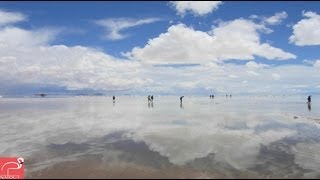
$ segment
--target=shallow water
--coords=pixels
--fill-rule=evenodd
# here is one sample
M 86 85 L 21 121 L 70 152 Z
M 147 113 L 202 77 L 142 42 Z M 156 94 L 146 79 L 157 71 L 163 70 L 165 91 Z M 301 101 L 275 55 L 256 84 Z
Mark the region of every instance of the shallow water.
M 0 156 L 22 156 L 25 160 L 25 178 L 320 178 L 320 98 L 313 97 L 309 108 L 305 96 L 249 96 L 226 98 L 222 96 L 211 99 L 207 97 L 185 97 L 181 105 L 177 96 L 155 96 L 153 104 L 148 104 L 147 97 L 136 97 L 122 96 L 116 98 L 116 102 L 112 104 L 112 97 L 80 97 L 58 98 L 0 98 Z

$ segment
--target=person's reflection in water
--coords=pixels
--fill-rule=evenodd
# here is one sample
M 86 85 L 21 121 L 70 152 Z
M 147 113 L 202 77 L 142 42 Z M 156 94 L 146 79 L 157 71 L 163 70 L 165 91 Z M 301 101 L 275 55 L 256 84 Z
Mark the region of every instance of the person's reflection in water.
M 153 103 L 154 102 L 150 101 L 148 103 L 148 108 L 153 108 Z
M 308 104 L 308 110 L 311 111 L 311 103 L 310 102 L 306 103 Z

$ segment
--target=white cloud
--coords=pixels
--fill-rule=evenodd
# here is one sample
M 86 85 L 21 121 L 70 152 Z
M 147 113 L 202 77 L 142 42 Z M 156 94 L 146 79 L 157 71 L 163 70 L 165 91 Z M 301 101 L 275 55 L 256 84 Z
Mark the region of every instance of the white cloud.
M 8 12 L 0 9 L 0 26 L 11 24 L 17 23 L 18 22 L 25 21 L 27 18 L 27 16 L 23 14 L 16 12 Z
M 231 78 L 238 78 L 238 76 L 231 74 L 228 76 Z
M 121 31 L 125 30 L 129 28 L 142 25 L 147 24 L 153 23 L 162 20 L 158 18 L 149 18 L 137 20 L 138 19 L 124 18 L 110 18 L 108 19 L 104 19 L 95 21 L 95 23 L 105 28 L 106 28 L 106 33 L 105 38 L 112 40 L 120 40 L 125 38 L 129 35 L 121 33 Z
M 170 1 L 171 5 L 173 5 L 176 10 L 178 15 L 183 16 L 189 11 L 191 11 L 194 15 L 199 16 L 203 16 L 208 14 L 218 9 L 218 6 L 222 4 L 222 1 Z
M 259 20 L 261 21 L 258 23 L 265 25 L 278 25 L 282 23 L 282 21 L 288 17 L 288 15 L 285 11 L 281 11 L 281 12 L 276 13 L 272 16 L 268 17 L 267 16 L 251 15 L 249 17 L 250 19 Z
M 302 62 L 309 65 L 313 65 L 314 63 L 315 62 L 307 59 L 304 59 Z
M 11 47 L 13 51 L 16 47 L 23 47 L 38 46 L 48 44 L 55 36 L 58 32 L 56 30 L 52 29 L 41 29 L 33 31 L 30 31 L 23 29 L 15 27 L 5 27 L 1 29 L 0 30 L 0 47 L 4 48 L 7 47 Z M 2 49 L 0 52 L 4 51 L 6 49 Z
M 289 41 L 291 43 L 293 43 L 298 46 L 316 45 L 320 45 L 320 17 L 317 13 L 309 11 L 308 12 L 304 12 L 302 13 L 305 18 L 305 19 L 300 20 L 298 23 L 293 26 L 293 35 L 290 36 Z
M 277 25 L 281 23 L 282 21 L 288 17 L 288 14 L 284 11 L 277 13 L 273 16 L 266 18 L 265 17 L 263 22 L 268 24 L 271 25 Z
M 255 76 L 259 76 L 260 74 L 254 71 L 248 70 L 247 73 Z
M 272 76 L 274 80 L 280 80 L 281 76 L 280 75 L 276 73 L 272 73 Z
M 0 82 L 13 82 L 17 84 L 41 84 L 46 83 L 52 85 L 63 86 L 69 89 L 82 89 L 86 88 L 104 90 L 112 90 L 133 89 L 151 81 L 149 78 L 142 79 L 138 76 L 140 64 L 130 61 L 117 59 L 98 50 L 86 47 L 80 46 L 69 47 L 64 45 L 49 45 L 50 41 L 55 38 L 55 30 L 44 29 L 31 31 L 14 27 L 5 27 L 0 30 L 0 77 Z
M 150 77 L 154 82 L 145 85 L 143 89 L 145 92 L 152 91 L 159 93 L 185 93 L 189 91 L 194 91 L 195 93 L 199 93 L 198 89 L 210 89 L 214 92 L 230 92 L 263 93 L 294 93 L 292 89 L 301 89 L 302 92 L 308 92 L 306 88 L 301 87 L 297 88 L 296 84 L 308 84 L 311 89 L 319 85 L 318 80 L 317 80 L 320 76 L 318 72 L 319 70 L 312 66 L 296 65 L 266 66 L 257 63 L 260 67 L 249 69 L 246 65 L 224 64 L 219 64 L 211 63 L 193 67 L 183 68 L 173 68 L 161 67 L 143 66 L 143 71 L 140 75 L 143 77 Z M 304 73 L 304 77 L 300 75 Z
M 236 20 L 220 23 L 218 27 L 213 28 L 209 33 L 193 29 L 183 24 L 173 25 L 169 27 L 167 32 L 161 34 L 157 37 L 149 40 L 148 44 L 143 48 L 137 47 L 133 48 L 131 52 L 126 53 L 126 56 L 132 59 L 139 60 L 144 63 L 160 64 L 175 63 L 206 63 L 212 61 L 219 62 L 232 59 L 243 60 L 253 60 L 256 55 L 271 60 L 283 60 L 296 58 L 295 55 L 274 47 L 266 43 L 261 43 L 260 40 L 259 32 L 268 30 L 265 26 L 256 24 L 251 21 L 243 19 L 236 19 Z
M 268 65 L 254 62 L 255 61 L 249 61 L 248 64 L 247 62 L 245 66 L 249 69 L 257 69 L 261 68 L 268 67 Z
M 250 15 L 249 18 L 252 19 L 260 19 L 260 16 L 256 15 Z
M 314 64 L 314 67 L 319 68 L 320 68 L 320 60 L 316 60 Z
M 17 84 L 47 84 L 57 86 L 63 86 L 69 89 L 82 89 L 87 88 L 99 90 L 127 90 L 133 93 L 144 93 L 149 92 L 160 93 L 172 93 L 208 91 L 223 92 L 246 92 L 250 93 L 271 92 L 290 92 L 298 84 L 307 84 L 311 89 L 319 86 L 319 66 L 317 60 L 314 66 L 292 65 L 270 66 L 252 61 L 242 65 L 224 63 L 225 60 L 233 59 L 254 60 L 256 55 L 271 59 L 283 59 L 287 57 L 294 57 L 294 55 L 260 42 L 259 33 L 266 30 L 264 26 L 242 19 L 238 19 L 230 22 L 222 22 L 209 33 L 195 30 L 182 24 L 171 26 L 168 31 L 151 40 L 144 48 L 135 48 L 129 55 L 131 59 L 122 59 L 116 58 L 96 49 L 80 46 L 50 45 L 57 35 L 56 30 L 48 29 L 39 29 L 29 30 L 11 26 L 0 27 L 0 82 L 2 91 L 7 82 L 13 82 Z M 180 68 L 151 66 L 145 66 L 145 63 L 157 64 L 166 63 L 198 63 L 201 65 Z

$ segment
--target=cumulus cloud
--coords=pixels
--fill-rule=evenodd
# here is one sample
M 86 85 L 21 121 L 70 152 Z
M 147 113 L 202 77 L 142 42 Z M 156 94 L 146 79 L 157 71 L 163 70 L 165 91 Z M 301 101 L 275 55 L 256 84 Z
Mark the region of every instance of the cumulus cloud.
M 319 85 L 318 80 L 320 77 L 317 72 L 319 70 L 312 66 L 296 65 L 267 66 L 257 63 L 259 67 L 248 67 L 245 65 L 240 65 L 228 63 L 218 64 L 211 63 L 185 68 L 173 68 L 165 67 L 143 66 L 143 69 L 140 75 L 143 77 L 149 77 L 154 81 L 151 83 L 147 83 L 142 90 L 146 92 L 151 91 L 157 93 L 166 93 L 179 94 L 183 93 L 187 94 L 202 93 L 206 94 L 212 92 L 217 92 L 226 93 L 224 92 L 253 93 L 296 93 L 297 91 L 304 92 L 308 92 L 308 88 L 315 88 Z M 295 86 L 302 83 L 310 86 L 307 88 Z M 305 76 L 301 76 L 302 73 Z
M 251 61 L 247 63 L 246 64 L 245 66 L 249 69 L 257 69 L 266 67 L 270 67 L 268 65 L 254 62 L 255 61 Z
M 314 67 L 320 68 L 320 60 L 316 60 L 314 64 Z
M 282 21 L 288 17 L 288 15 L 285 11 L 281 11 L 283 12 L 275 13 L 276 14 L 270 17 L 263 18 L 263 23 L 265 23 L 271 25 L 277 25 L 281 23 Z
M 0 9 L 0 27 L 5 25 L 12 24 L 19 22 L 24 21 L 27 19 L 27 16 L 23 14 L 16 12 L 10 12 L 3 10 Z
M 5 54 L 5 48 L 10 48 L 15 51 L 15 48 L 38 46 L 45 45 L 49 43 L 57 35 L 58 31 L 54 29 L 40 29 L 32 31 L 30 31 L 23 29 L 15 27 L 5 27 L 1 29 L 0 30 L 0 46 L 4 49 L 0 49 L 0 52 L 4 52 Z
M 289 42 L 294 44 L 298 46 L 318 45 L 320 45 L 320 17 L 317 13 L 309 11 L 307 12 L 303 12 L 302 14 L 305 18 L 301 20 L 296 24 L 293 27 L 293 33 L 294 34 L 289 37 Z
M 288 17 L 288 15 L 285 11 L 281 11 L 281 12 L 276 13 L 272 16 L 268 17 L 264 16 L 252 15 L 248 18 L 252 19 L 256 19 L 262 21 L 259 23 L 266 25 L 278 25 L 282 23 L 282 21 Z
M 7 82 L 13 82 L 17 84 L 48 84 L 54 86 L 61 86 L 71 90 L 91 89 L 100 90 L 127 90 L 131 93 L 145 93 L 152 92 L 161 94 L 166 93 L 173 94 L 182 92 L 191 94 L 213 92 L 245 92 L 249 93 L 278 92 L 292 92 L 292 90 L 306 90 L 302 87 L 296 87 L 297 84 L 307 84 L 311 88 L 318 87 L 319 72 L 317 60 L 314 66 L 298 65 L 290 65 L 272 66 L 255 62 L 255 56 L 278 60 L 283 59 L 294 58 L 294 55 L 265 43 L 260 42 L 259 33 L 267 31 L 265 26 L 243 19 L 237 19 L 229 22 L 220 22 L 219 26 L 208 32 L 198 31 L 181 24 L 171 26 L 168 31 L 151 40 L 144 48 L 135 48 L 127 54 L 130 59 L 122 59 L 116 58 L 100 50 L 83 46 L 51 45 L 53 40 L 60 34 L 55 30 L 46 28 L 30 30 L 16 27 L 12 25 L 0 27 L 0 84 L 2 93 Z M 167 66 L 151 66 L 162 63 L 191 63 L 200 65 L 175 67 Z M 244 65 L 228 63 L 223 62 L 230 59 L 251 60 Z
M 213 12 L 219 8 L 217 7 L 223 3 L 220 1 L 170 1 L 171 5 L 176 9 L 178 15 L 183 16 L 188 12 L 192 12 L 194 15 L 199 16 L 203 16 Z
M 104 19 L 95 21 L 96 24 L 106 28 L 106 33 L 105 38 L 106 38 L 110 40 L 120 40 L 125 38 L 129 36 L 120 32 L 129 28 L 142 25 L 147 24 L 153 23 L 162 20 L 158 18 L 149 18 L 137 20 L 138 19 L 126 18 L 107 18 L 109 19 Z
M 274 47 L 267 43 L 260 43 L 260 33 L 267 31 L 269 29 L 262 25 L 253 23 L 252 21 L 244 19 L 236 19 L 236 20 L 220 23 L 218 27 L 213 28 L 211 32 L 205 32 L 194 29 L 183 24 L 173 25 L 169 27 L 167 32 L 161 34 L 157 37 L 149 40 L 149 41 L 145 47 L 136 47 L 132 49 L 132 51 L 125 54 L 129 58 L 138 60 L 144 63 L 158 64 L 183 63 L 206 63 L 212 61 L 219 62 L 232 59 L 243 60 L 253 60 L 256 55 L 271 60 L 280 60 L 293 59 L 297 58 L 294 54 L 286 52 L 281 49 Z
M 96 49 L 80 46 L 69 47 L 64 45 L 49 45 L 51 40 L 55 38 L 55 30 L 44 29 L 31 31 L 15 27 L 5 27 L 0 30 L 0 66 L 0 82 L 14 82 L 17 84 L 45 84 L 63 86 L 70 90 L 79 89 L 115 90 L 132 89 L 150 81 L 150 79 L 142 79 L 138 76 L 140 64 L 126 60 L 120 60 L 115 58 Z

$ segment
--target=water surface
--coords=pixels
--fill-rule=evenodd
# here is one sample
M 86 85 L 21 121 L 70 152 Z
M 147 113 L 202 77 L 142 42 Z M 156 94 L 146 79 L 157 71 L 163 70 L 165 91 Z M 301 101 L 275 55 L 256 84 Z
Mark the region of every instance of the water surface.
M 53 98 L 0 98 L 0 156 L 22 156 L 25 160 L 25 166 L 26 178 L 320 178 L 320 98 L 313 97 L 311 107 L 306 104 L 306 96 L 247 96 L 227 98 L 223 96 L 212 98 L 206 97 L 186 96 L 180 105 L 179 97 L 171 96 L 155 96 L 153 104 L 148 104 L 147 97 L 121 96 L 116 98 L 116 102 L 112 104 L 112 97 L 75 97 Z

